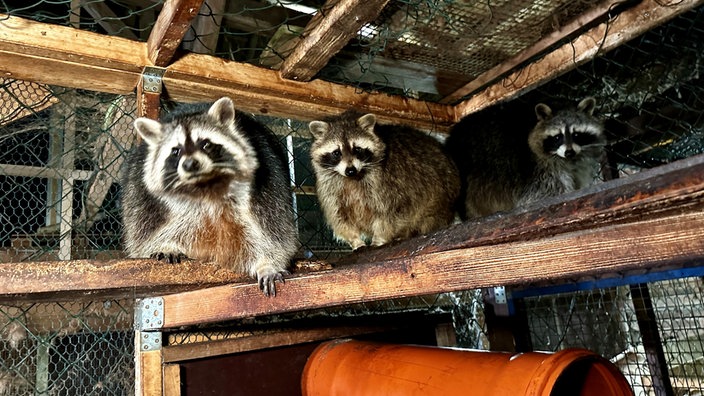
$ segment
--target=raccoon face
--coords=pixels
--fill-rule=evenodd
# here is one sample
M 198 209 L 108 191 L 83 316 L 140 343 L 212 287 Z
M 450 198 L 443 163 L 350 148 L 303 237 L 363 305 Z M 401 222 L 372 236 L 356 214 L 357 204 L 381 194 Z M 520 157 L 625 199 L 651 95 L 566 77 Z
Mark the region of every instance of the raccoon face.
M 538 157 L 545 158 L 556 156 L 566 159 L 572 159 L 582 155 L 594 156 L 599 154 L 601 149 L 606 143 L 602 125 L 596 118 L 592 116 L 595 106 L 595 100 L 590 97 L 581 101 L 576 110 L 564 110 L 553 114 L 552 109 L 544 104 L 538 104 L 535 110 L 539 120 L 529 137 L 529 144 L 532 150 Z
M 340 119 L 329 123 L 321 121 L 313 121 L 309 124 L 309 128 L 315 139 L 311 150 L 313 162 L 322 170 L 338 174 L 344 177 L 360 179 L 373 167 L 381 161 L 383 155 L 384 145 L 374 132 L 374 126 L 377 119 L 371 113 L 353 120 Z
M 253 149 L 236 129 L 233 102 L 228 98 L 223 98 L 216 102 L 206 114 L 174 121 L 166 124 L 141 117 L 135 121 L 135 127 L 149 148 L 149 153 L 145 162 L 144 181 L 148 189 L 156 193 L 162 192 L 191 194 L 195 192 L 203 193 L 213 189 L 223 190 L 232 180 L 246 180 L 252 177 L 257 165 L 257 160 Z

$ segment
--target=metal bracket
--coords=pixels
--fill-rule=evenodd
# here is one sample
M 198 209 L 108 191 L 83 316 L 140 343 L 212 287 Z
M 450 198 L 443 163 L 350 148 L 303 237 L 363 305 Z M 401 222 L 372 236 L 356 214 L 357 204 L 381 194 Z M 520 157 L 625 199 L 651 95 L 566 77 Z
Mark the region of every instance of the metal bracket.
M 141 352 L 160 350 L 162 347 L 162 333 L 160 332 L 143 331 L 139 332 L 140 338 L 139 347 Z
M 153 66 L 147 66 L 143 69 L 142 76 L 142 91 L 148 93 L 162 93 L 162 82 L 164 74 L 167 69 Z
M 506 291 L 504 286 L 498 286 L 500 287 L 495 287 L 493 288 L 494 294 L 494 301 L 498 304 L 506 304 L 507 300 Z
M 152 298 L 138 299 L 135 311 L 135 329 L 140 331 L 149 330 L 156 330 L 162 328 L 164 321 L 164 305 L 163 298 L 159 297 Z

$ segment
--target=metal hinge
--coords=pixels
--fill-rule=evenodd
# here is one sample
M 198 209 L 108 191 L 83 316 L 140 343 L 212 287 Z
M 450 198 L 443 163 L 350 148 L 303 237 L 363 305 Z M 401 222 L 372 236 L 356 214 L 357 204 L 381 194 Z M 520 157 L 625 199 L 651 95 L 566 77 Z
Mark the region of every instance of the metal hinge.
M 143 69 L 142 76 L 142 91 L 152 93 L 162 93 L 162 82 L 164 74 L 167 69 L 153 66 L 147 66 Z
M 135 329 L 139 331 L 160 329 L 163 325 L 164 321 L 164 305 L 163 298 L 159 297 L 152 298 L 138 299 L 135 311 Z

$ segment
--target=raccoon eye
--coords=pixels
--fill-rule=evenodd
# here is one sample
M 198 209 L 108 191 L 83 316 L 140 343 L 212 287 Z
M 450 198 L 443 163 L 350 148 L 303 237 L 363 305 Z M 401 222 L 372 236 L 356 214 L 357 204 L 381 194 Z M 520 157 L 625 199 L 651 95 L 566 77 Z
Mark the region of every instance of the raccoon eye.
M 358 147 L 353 147 L 352 152 L 354 153 L 352 154 L 359 155 L 362 151 L 362 149 Z
M 181 151 L 180 148 L 176 147 L 173 147 L 171 151 L 171 156 L 176 157 L 178 157 L 179 156 Z
M 342 154 L 340 149 L 337 149 L 332 152 L 332 155 L 337 158 L 341 157 Z
M 201 143 L 200 147 L 202 151 L 208 152 L 212 150 L 214 146 L 209 140 L 205 140 Z

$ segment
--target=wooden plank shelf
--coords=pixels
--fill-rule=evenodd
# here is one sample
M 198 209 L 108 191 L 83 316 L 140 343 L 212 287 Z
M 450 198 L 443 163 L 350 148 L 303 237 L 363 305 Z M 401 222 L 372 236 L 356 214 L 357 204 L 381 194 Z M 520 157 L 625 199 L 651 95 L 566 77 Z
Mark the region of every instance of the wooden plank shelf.
M 163 296 L 165 315 L 164 328 L 168 328 L 295 311 L 485 287 L 576 279 L 603 274 L 651 271 L 674 266 L 693 266 L 704 257 L 704 154 L 547 201 L 539 205 L 475 221 L 462 223 L 441 231 L 383 247 L 358 251 L 338 260 L 331 269 L 295 273 L 279 286 L 276 298 L 264 298 L 254 281 L 211 266 L 189 261 L 179 264 L 167 264 L 149 260 L 80 261 L 0 264 L 0 301 L 43 298 L 56 299 Z

